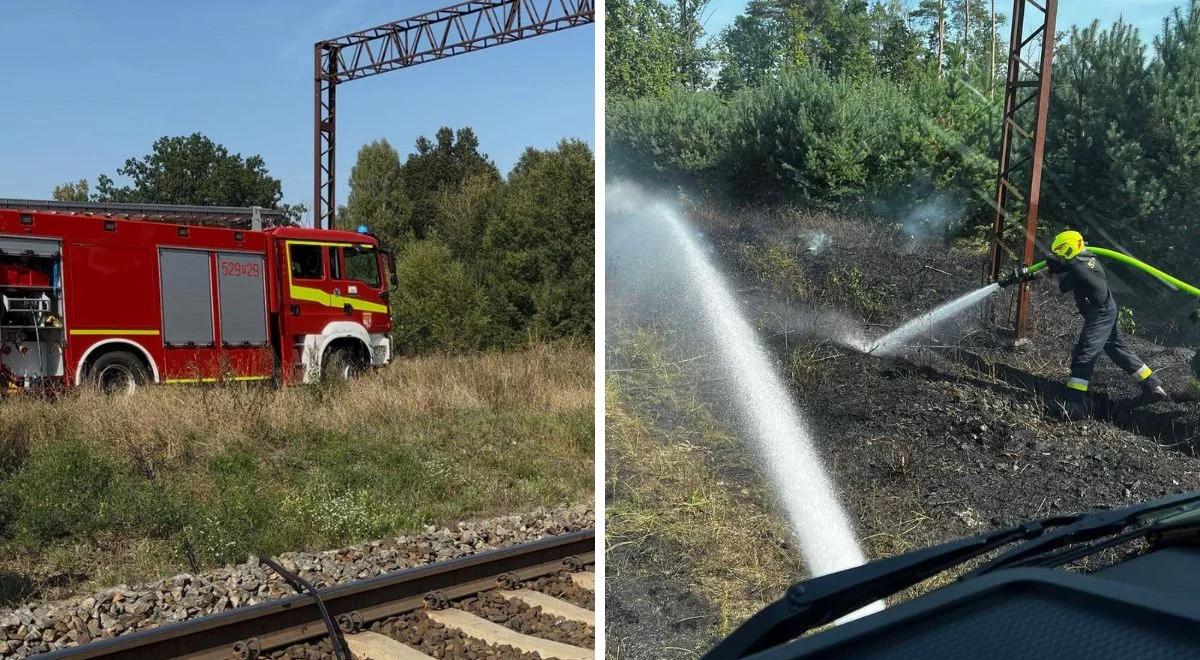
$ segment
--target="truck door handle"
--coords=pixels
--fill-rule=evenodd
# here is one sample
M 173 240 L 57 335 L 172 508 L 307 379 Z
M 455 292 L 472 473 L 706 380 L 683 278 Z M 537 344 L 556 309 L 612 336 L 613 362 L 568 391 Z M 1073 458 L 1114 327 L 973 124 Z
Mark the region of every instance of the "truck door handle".
M 352 316 L 353 312 L 353 309 L 351 305 L 347 303 L 348 304 L 344 304 L 343 309 L 346 316 Z
M 290 307 L 290 311 L 293 316 L 300 316 L 300 306 L 297 304 L 292 304 Z

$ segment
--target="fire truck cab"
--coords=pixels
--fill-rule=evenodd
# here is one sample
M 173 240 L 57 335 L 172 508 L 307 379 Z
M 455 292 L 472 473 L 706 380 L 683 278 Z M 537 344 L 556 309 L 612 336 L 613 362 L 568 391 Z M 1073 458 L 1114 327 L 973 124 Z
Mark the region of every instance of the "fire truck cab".
M 283 383 L 309 383 L 328 377 L 344 379 L 363 369 L 385 365 L 391 360 L 388 296 L 392 261 L 371 234 L 288 226 L 262 227 L 276 212 L 259 209 L 0 200 L 0 376 L 6 389 L 93 383 L 107 390 L 132 389 L 142 384 L 277 380 Z

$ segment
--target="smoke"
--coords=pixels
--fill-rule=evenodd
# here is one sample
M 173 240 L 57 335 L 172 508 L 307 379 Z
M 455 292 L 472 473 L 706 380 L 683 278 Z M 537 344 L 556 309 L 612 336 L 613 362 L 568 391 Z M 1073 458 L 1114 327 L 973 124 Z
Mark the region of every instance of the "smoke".
M 839 309 L 809 304 L 797 301 L 783 301 L 771 291 L 743 293 L 743 306 L 748 316 L 757 319 L 766 340 L 771 341 L 786 335 L 788 342 L 811 340 L 826 340 L 859 352 L 867 352 L 872 341 L 861 320 Z
M 871 213 L 895 221 L 918 245 L 930 240 L 942 240 L 949 237 L 964 226 L 967 220 L 967 202 L 959 193 L 937 189 L 931 180 L 925 179 L 906 186 L 905 191 L 873 200 L 867 207 Z
M 943 191 L 934 193 L 918 202 L 900 217 L 900 223 L 906 233 L 919 242 L 932 238 L 943 239 L 955 225 L 963 220 L 966 204 L 959 195 Z
M 832 244 L 832 238 L 826 232 L 820 231 L 813 231 L 803 234 L 807 244 L 807 251 L 814 256 L 819 254 Z

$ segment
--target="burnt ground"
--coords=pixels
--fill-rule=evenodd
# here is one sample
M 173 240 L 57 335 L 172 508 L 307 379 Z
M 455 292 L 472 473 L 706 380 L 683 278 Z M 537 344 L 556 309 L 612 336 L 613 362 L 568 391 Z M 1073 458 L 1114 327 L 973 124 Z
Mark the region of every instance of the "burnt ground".
M 879 558 L 1039 516 L 1121 505 L 1200 487 L 1200 458 L 1196 457 L 1200 403 L 1189 400 L 1197 329 L 1185 320 L 1194 300 L 1167 302 L 1133 291 L 1117 269 L 1109 269 L 1119 303 L 1130 301 L 1137 327 L 1130 343 L 1183 401 L 1135 407 L 1138 389 L 1104 357 L 1092 387 L 1098 395 L 1097 419 L 1058 421 L 1047 410 L 1060 391 L 1079 324 L 1070 300 L 1053 295 L 1046 284 L 1035 285 L 1029 347 L 1013 352 L 1006 293 L 994 297 L 993 313 L 966 313 L 921 348 L 891 359 L 860 354 L 837 343 L 844 315 L 871 337 L 979 285 L 984 255 L 971 245 L 913 244 L 882 228 L 858 221 L 787 212 L 700 216 L 699 226 L 779 364 L 815 436 L 869 557 Z M 805 574 L 752 457 L 743 450 L 710 355 L 717 347 L 696 347 L 684 329 L 621 308 L 619 295 L 609 308 L 608 552 L 607 619 L 610 654 L 618 658 L 693 657 Z M 818 231 L 829 241 L 817 251 L 808 249 Z M 700 507 L 677 493 L 702 492 Z

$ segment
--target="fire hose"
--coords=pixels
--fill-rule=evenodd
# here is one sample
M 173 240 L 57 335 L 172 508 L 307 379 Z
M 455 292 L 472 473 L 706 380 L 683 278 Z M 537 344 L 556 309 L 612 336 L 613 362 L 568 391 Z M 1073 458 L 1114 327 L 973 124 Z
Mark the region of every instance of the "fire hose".
M 1152 276 L 1175 289 L 1188 293 L 1196 297 L 1200 297 L 1200 289 L 1135 258 L 1123 253 L 1103 248 L 1088 246 L 1087 250 L 1099 256 L 1106 257 L 1134 267 Z M 1026 267 L 1021 267 L 1016 269 L 1011 273 L 999 279 L 998 283 L 1003 287 L 1029 280 L 1048 265 L 1046 259 Z

